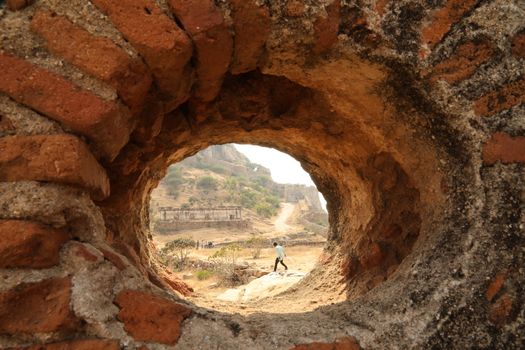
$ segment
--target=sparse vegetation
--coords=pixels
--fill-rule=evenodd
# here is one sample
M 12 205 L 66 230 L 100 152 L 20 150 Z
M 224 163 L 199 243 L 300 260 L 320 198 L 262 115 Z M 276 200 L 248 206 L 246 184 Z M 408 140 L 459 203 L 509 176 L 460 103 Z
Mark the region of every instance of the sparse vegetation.
M 246 247 L 250 249 L 253 259 L 257 259 L 260 257 L 262 249 L 268 245 L 268 244 L 267 240 L 261 237 L 253 236 L 247 241 L 246 242 Z
M 197 186 L 199 189 L 208 190 L 208 191 L 212 190 L 216 190 L 218 187 L 218 181 L 214 178 L 211 176 L 204 176 L 200 178 L 199 178 L 197 182 Z
M 235 270 L 237 257 L 242 248 L 240 245 L 233 243 L 222 247 L 209 257 L 209 261 L 213 262 L 214 270 L 219 278 L 219 283 L 225 285 L 229 286 L 233 286 L 241 284 L 245 282 L 241 277 Z
M 214 273 L 213 271 L 204 269 L 205 270 L 198 270 L 195 275 L 198 280 L 204 280 L 208 279 L 214 275 Z
M 165 244 L 165 245 L 160 251 L 161 260 L 167 265 L 172 267 L 176 269 L 182 269 L 186 264 L 191 249 L 195 247 L 196 243 L 193 239 L 189 238 L 178 238 L 176 239 Z

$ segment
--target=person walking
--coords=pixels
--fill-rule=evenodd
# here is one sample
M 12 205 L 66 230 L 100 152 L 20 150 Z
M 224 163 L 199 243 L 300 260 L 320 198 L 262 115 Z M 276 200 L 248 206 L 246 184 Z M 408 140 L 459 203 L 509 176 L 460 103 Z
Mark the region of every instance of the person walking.
M 289 269 L 288 268 L 284 263 L 283 260 L 286 255 L 284 251 L 284 248 L 276 242 L 274 242 L 273 245 L 275 248 L 277 256 L 275 262 L 274 268 L 274 272 L 276 272 L 277 266 L 279 262 L 285 267 L 285 271 Z

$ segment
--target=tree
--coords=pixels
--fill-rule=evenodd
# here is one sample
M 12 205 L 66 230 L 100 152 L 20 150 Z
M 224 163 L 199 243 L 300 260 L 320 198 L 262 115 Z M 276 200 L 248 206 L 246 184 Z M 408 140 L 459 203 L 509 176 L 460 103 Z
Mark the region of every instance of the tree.
M 165 246 L 161 249 L 161 253 L 165 256 L 173 256 L 174 262 L 175 267 L 180 269 L 184 267 L 186 263 L 189 254 L 192 248 L 196 246 L 196 242 L 190 238 L 178 238 L 165 244 Z
M 256 236 L 252 236 L 247 242 L 246 240 L 246 247 L 251 249 L 250 250 L 253 258 L 256 259 L 260 257 L 261 252 L 264 247 L 266 247 L 268 243 L 267 240 L 261 237 Z
M 179 190 L 180 186 L 184 183 L 184 179 L 182 175 L 182 172 L 180 168 L 176 166 L 170 166 L 168 169 L 167 174 L 163 181 L 166 185 L 168 189 L 168 191 L 173 197 L 177 198 L 179 194 Z
M 216 190 L 218 186 L 218 181 L 214 178 L 210 176 L 202 176 L 197 182 L 197 187 L 204 190 Z

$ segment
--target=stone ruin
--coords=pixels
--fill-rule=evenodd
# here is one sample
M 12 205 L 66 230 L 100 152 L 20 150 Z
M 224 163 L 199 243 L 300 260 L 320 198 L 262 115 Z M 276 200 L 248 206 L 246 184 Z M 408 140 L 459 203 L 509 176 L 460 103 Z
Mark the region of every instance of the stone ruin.
M 522 0 L 185 0 L 6 0 L 0 6 L 0 347 L 20 349 L 277 349 L 517 349 L 525 347 L 524 267 L 525 263 L 524 165 L 525 161 L 525 8 Z M 286 312 L 302 288 L 292 290 L 282 313 L 228 314 L 198 307 L 183 297 L 192 291 L 156 262 L 148 226 L 148 195 L 164 175 L 167 166 L 212 145 L 234 142 L 258 144 L 277 148 L 299 159 L 327 200 L 331 227 L 325 252 L 303 285 L 305 298 L 331 292 L 333 286 L 344 284 L 347 300 L 303 313 Z
M 157 233 L 161 234 L 170 232 L 206 228 L 246 229 L 251 228 L 251 221 L 242 218 L 242 207 L 238 206 L 224 206 L 222 207 L 196 208 L 185 208 L 163 207 L 158 208 L 160 219 L 156 221 L 154 229 Z

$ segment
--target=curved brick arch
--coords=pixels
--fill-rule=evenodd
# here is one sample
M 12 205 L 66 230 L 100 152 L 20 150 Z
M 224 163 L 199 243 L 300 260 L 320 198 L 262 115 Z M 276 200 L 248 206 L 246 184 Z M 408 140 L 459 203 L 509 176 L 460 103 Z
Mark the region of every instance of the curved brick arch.
M 517 1 L 351 1 L 159 0 L 25 1 L 9 0 L 0 7 L 0 263 L 4 283 L 0 285 L 0 347 L 70 349 L 164 348 L 297 348 L 518 348 L 523 345 L 523 165 L 525 161 L 523 37 L 524 10 Z M 290 312 L 239 317 L 199 308 L 180 297 L 192 291 L 157 265 L 150 249 L 147 210 L 149 195 L 169 165 L 210 145 L 229 142 L 254 143 L 279 148 L 300 160 L 329 202 L 331 233 L 324 256 L 307 280 L 277 302 Z M 341 286 L 346 300 L 301 314 L 290 301 L 296 298 L 314 299 Z

